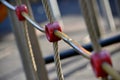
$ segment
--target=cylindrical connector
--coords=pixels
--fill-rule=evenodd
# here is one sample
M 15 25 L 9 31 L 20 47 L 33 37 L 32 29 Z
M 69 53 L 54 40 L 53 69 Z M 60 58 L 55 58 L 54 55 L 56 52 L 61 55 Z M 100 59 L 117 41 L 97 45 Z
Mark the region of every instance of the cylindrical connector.
M 24 12 L 28 13 L 28 9 L 26 5 L 22 4 L 22 5 L 16 7 L 15 11 L 17 16 L 19 20 L 20 21 L 24 21 L 26 19 L 22 16 L 22 12 Z
M 103 77 L 103 78 L 108 76 L 108 74 L 103 70 L 102 65 L 104 63 L 110 64 L 112 67 L 112 63 L 109 53 L 106 51 L 103 51 L 99 52 L 99 54 L 95 52 L 91 55 L 91 61 L 90 59 L 92 67 L 94 72 L 97 78 L 98 77 Z
M 61 39 L 54 34 L 54 32 L 55 30 L 62 31 L 61 27 L 58 22 L 52 22 L 54 23 L 49 23 L 46 25 L 45 26 L 45 30 L 46 36 L 49 42 L 55 42 L 61 40 Z

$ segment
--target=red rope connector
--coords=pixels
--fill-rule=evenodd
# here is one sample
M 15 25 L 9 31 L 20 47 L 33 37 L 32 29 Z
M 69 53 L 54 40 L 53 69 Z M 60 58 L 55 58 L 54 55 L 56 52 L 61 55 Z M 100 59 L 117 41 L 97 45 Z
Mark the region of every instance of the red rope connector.
M 23 5 L 17 6 L 15 11 L 17 16 L 20 21 L 24 21 L 25 19 L 22 15 L 21 13 L 24 12 L 28 13 L 28 9 L 26 5 L 22 4 Z
M 45 28 L 46 36 L 49 42 L 55 42 L 61 40 L 61 39 L 54 34 L 54 32 L 55 30 L 62 31 L 61 27 L 58 22 L 55 22 L 51 23 L 47 23 L 49 24 L 45 25 Z
M 93 53 L 91 57 L 91 61 L 90 59 L 92 67 L 94 72 L 97 78 L 98 77 L 103 77 L 103 78 L 108 76 L 108 74 L 103 70 L 102 65 L 103 63 L 107 63 L 111 65 L 112 67 L 112 64 L 110 56 L 108 53 L 109 52 L 103 51 L 102 51 L 98 53 Z

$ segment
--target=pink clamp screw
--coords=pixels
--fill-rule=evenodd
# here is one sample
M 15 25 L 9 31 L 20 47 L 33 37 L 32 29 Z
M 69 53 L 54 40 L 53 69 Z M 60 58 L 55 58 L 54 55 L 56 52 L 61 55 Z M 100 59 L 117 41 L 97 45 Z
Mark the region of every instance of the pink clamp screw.
M 21 13 L 24 12 L 28 13 L 28 9 L 26 5 L 22 4 L 23 5 L 17 6 L 15 11 L 17 16 L 20 21 L 24 21 L 25 19 L 22 15 Z
M 102 64 L 105 63 L 107 63 L 111 65 L 112 67 L 112 64 L 110 56 L 108 53 L 109 52 L 103 51 L 102 51 L 98 53 L 93 53 L 91 57 L 91 61 L 90 59 L 92 67 L 94 72 L 97 78 L 98 77 L 107 77 L 108 75 L 102 68 Z
M 61 40 L 61 39 L 54 34 L 54 32 L 55 30 L 62 31 L 62 30 L 58 22 L 55 22 L 51 23 L 47 23 L 49 24 L 45 25 L 45 28 L 46 36 L 49 42 L 55 42 Z

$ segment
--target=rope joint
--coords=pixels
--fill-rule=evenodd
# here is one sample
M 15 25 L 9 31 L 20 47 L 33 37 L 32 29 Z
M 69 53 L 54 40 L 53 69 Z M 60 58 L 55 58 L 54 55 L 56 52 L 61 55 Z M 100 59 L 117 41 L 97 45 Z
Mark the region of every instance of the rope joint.
M 46 25 L 45 26 L 45 30 L 46 36 L 49 42 L 56 42 L 60 40 L 62 39 L 58 37 L 53 33 L 57 30 L 61 32 L 62 32 L 61 26 L 60 26 L 58 22 L 52 22 L 54 23 L 49 23 Z
M 108 76 L 108 72 L 107 74 L 102 67 L 102 64 L 105 63 L 110 64 L 108 65 L 112 66 L 112 62 L 109 54 L 107 51 L 104 50 L 98 53 L 94 52 L 91 56 L 91 60 L 90 61 L 94 72 L 97 78 L 98 77 L 102 77 L 103 78 Z
M 23 15 L 22 16 L 22 12 L 28 13 L 28 9 L 26 5 L 25 4 L 21 4 L 23 5 L 17 6 L 16 7 L 15 11 L 19 21 L 24 21 L 25 19 Z

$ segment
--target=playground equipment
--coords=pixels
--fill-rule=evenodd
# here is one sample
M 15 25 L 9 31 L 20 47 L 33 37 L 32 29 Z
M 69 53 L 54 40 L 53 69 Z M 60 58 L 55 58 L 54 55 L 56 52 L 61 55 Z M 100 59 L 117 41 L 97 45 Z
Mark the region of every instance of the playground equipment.
M 24 4 L 21 5 L 22 1 L 20 0 L 19 0 L 15 2 L 19 5 L 18 6 L 14 6 L 9 3 L 5 0 L 0 0 L 4 5 L 10 9 L 10 10 L 15 11 L 17 18 L 20 22 L 24 22 L 23 23 L 21 28 L 17 23 L 16 25 L 16 19 L 11 17 L 14 22 L 15 22 L 13 25 L 15 25 L 13 29 L 16 36 L 17 41 L 24 67 L 26 75 L 28 80 L 48 80 L 46 73 L 46 72 L 43 59 L 42 60 L 42 55 L 39 55 L 41 54 L 35 52 L 36 50 L 32 47 L 34 42 L 31 37 L 29 37 L 33 34 L 28 30 L 30 30 L 28 25 L 27 27 L 27 24 L 30 23 L 28 24 L 32 24 L 32 27 L 34 27 L 40 31 L 46 34 L 48 41 L 53 43 L 54 53 L 54 60 L 56 67 L 57 75 L 59 80 L 64 80 L 64 76 L 63 75 L 60 61 L 60 57 L 58 53 L 58 41 L 62 39 L 63 41 L 69 45 L 78 53 L 87 59 L 91 61 L 91 64 L 93 69 L 96 76 L 97 77 L 102 77 L 103 80 L 106 79 L 108 79 L 108 75 L 112 76 L 114 79 L 119 80 L 120 80 L 120 75 L 112 68 L 112 64 L 111 59 L 109 55 L 109 52 L 102 50 L 95 32 L 95 28 L 93 26 L 94 22 L 89 19 L 91 19 L 90 14 L 87 14 L 89 10 L 87 10 L 89 6 L 86 4 L 88 4 L 87 0 L 81 0 L 83 14 L 85 18 L 85 20 L 87 24 L 87 28 L 93 45 L 94 51 L 92 54 L 87 50 L 79 44 L 79 43 L 72 39 L 63 32 L 61 27 L 59 23 L 57 22 L 51 9 L 47 0 L 42 0 L 43 5 L 45 9 L 47 17 L 48 17 L 50 24 L 49 22 L 46 26 L 45 24 L 45 29 L 35 22 L 29 15 L 32 15 L 28 12 L 30 12 L 29 8 Z M 117 38 L 116 42 L 119 42 L 120 40 L 120 36 L 117 36 Z M 26 5 L 29 1 L 27 0 L 22 2 L 26 3 Z M 37 61 L 39 61 L 44 65 L 39 65 L 41 64 Z M 13 14 L 15 14 L 10 11 L 12 16 Z M 37 51 L 41 52 L 40 51 L 39 48 Z M 33 36 L 34 37 L 33 39 L 37 39 Z M 65 53 L 63 54 L 67 54 L 69 53 Z M 28 22 L 28 23 L 26 23 L 27 20 Z M 47 59 L 48 58 L 44 59 L 47 60 Z M 39 47 L 38 44 L 37 46 Z M 48 61 L 49 63 L 49 58 Z M 31 33 L 31 35 L 29 34 Z M 35 42 L 37 42 L 36 40 Z M 34 31 L 33 32 L 34 34 Z M 103 42 L 104 44 L 104 41 Z

